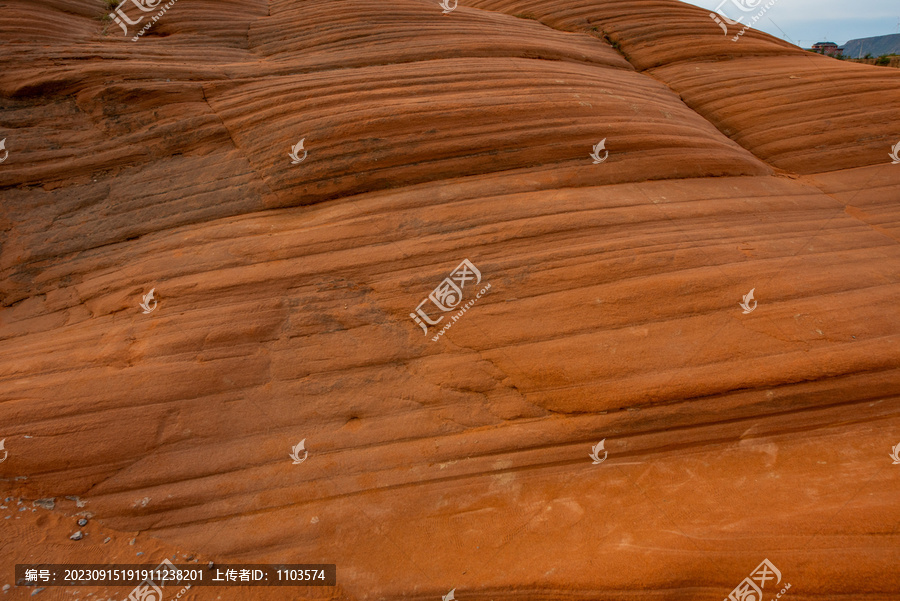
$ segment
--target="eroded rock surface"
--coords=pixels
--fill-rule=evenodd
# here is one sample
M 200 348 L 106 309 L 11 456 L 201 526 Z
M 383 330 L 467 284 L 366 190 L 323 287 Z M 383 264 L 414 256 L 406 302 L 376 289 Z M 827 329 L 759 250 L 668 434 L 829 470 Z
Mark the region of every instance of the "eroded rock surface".
M 900 469 L 888 455 L 900 439 L 900 243 L 900 168 L 887 155 L 900 138 L 900 72 L 817 57 L 752 29 L 733 43 L 703 10 L 670 0 L 471 0 L 445 15 L 436 1 L 401 0 L 388 5 L 352 0 L 179 0 L 137 42 L 107 19 L 104 2 L 7 0 L 0 16 L 0 134 L 10 155 L 0 166 L 0 430 L 8 457 L 0 463 L 0 499 L 80 498 L 85 505 L 0 513 L 0 584 L 13 584 L 14 563 L 131 563 L 130 537 L 145 541 L 148 564 L 174 554 L 218 561 L 337 564 L 339 588 L 290 590 L 291 599 L 436 599 L 455 588 L 455 599 L 723 599 L 766 557 L 778 567 L 794 601 L 831 597 L 884 601 L 897 599 Z M 462 302 L 491 287 L 435 342 L 450 313 L 426 334 L 409 315 L 466 258 L 480 271 L 481 282 L 466 282 Z M 191 598 L 285 599 L 285 589 L 194 589 Z M 79 587 L 81 595 L 126 599 L 128 588 Z M 68 539 L 84 511 L 92 517 L 81 541 Z M 288 453 L 303 439 L 309 456 L 295 464 Z M 72 590 L 45 589 L 40 598 L 71 599 Z M 301 139 L 308 155 L 295 165 L 288 155 Z M 596 465 L 588 454 L 603 439 L 606 458 Z M 138 303 L 153 288 L 155 309 L 145 314 Z M 752 288 L 756 308 L 746 314 L 739 304 Z M 18 585 L 9 598 L 27 598 L 32 590 Z

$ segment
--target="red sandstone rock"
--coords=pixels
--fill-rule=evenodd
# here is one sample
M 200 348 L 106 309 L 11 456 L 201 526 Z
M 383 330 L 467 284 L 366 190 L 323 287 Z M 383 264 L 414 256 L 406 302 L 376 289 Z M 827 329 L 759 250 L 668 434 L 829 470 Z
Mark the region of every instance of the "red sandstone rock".
M 766 557 L 781 570 L 789 599 L 896 599 L 900 472 L 888 453 L 900 441 L 898 315 L 900 169 L 886 155 L 900 137 L 898 73 L 815 56 L 754 30 L 732 43 L 703 10 L 673 1 L 474 0 L 445 15 L 436 1 L 179 1 L 136 43 L 109 21 L 100 2 L 7 0 L 0 18 L 5 68 L 0 74 L 0 134 L 10 154 L 0 167 L 0 429 L 8 456 L 0 465 L 0 499 L 80 496 L 86 507 L 61 502 L 51 511 L 0 510 L 0 585 L 13 582 L 14 563 L 156 563 L 175 553 L 219 562 L 336 563 L 339 588 L 191 589 L 193 598 L 437 599 L 453 588 L 458 601 L 502 599 L 722 599 Z M 491 288 L 435 343 L 408 315 L 465 258 Z M 80 593 L 123 599 L 128 587 L 78 587 Z M 82 541 L 69 541 L 78 512 L 93 515 Z M 609 456 L 596 466 L 587 455 L 601 439 Z M 294 166 L 287 153 L 303 138 L 307 157 Z M 152 287 L 158 306 L 146 315 L 138 305 Z M 753 288 L 758 306 L 746 315 L 738 303 Z M 309 455 L 295 465 L 288 454 L 303 439 Z M 595 165 L 589 154 L 602 139 L 609 156 Z M 138 533 L 146 556 L 137 559 L 126 542 Z M 40 598 L 70 599 L 74 590 L 46 589 Z M 31 590 L 16 586 L 9 598 L 26 598 Z

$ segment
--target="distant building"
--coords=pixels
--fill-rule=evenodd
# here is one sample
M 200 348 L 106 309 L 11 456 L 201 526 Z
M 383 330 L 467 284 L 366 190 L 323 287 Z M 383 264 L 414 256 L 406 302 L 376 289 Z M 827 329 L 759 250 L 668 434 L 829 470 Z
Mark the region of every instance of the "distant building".
M 837 56 L 841 54 L 841 49 L 836 43 L 830 42 L 819 42 L 812 46 L 812 50 L 821 54 L 832 56 Z
M 850 40 L 843 46 L 843 55 L 848 58 L 863 58 L 868 54 L 876 58 L 883 55 L 900 54 L 900 34 L 891 34 L 880 36 Z

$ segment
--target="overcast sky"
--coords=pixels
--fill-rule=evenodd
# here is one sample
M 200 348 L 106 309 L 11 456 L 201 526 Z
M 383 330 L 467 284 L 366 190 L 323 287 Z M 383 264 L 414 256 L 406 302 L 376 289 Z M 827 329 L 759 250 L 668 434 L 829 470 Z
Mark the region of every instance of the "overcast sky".
M 806 48 L 819 41 L 830 41 L 841 45 L 852 39 L 898 33 L 898 21 L 900 17 L 900 0 L 777 0 L 754 28 Z M 733 0 L 726 0 L 721 12 L 735 21 L 742 13 L 733 6 Z M 690 4 L 713 10 L 719 6 L 722 0 L 690 0 Z M 767 1 L 760 1 L 758 9 L 748 14 L 756 14 Z M 751 6 L 756 5 L 757 0 L 751 0 Z

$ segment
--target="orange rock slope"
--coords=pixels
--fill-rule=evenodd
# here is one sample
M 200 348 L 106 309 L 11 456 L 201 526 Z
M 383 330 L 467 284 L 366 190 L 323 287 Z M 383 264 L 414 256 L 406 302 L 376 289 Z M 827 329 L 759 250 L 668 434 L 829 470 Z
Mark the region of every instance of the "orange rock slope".
M 670 0 L 469 0 L 450 10 L 431 0 L 373 3 L 360 0 L 179 0 L 134 42 L 140 23 L 123 33 L 101 0 L 6 0 L 0 15 L 0 135 L 8 155 L 0 166 L 0 515 L 0 597 L 29 600 L 34 589 L 14 580 L 15 563 L 157 563 L 166 557 L 215 562 L 337 564 L 337 588 L 191 588 L 187 599 L 395 599 L 485 601 L 506 599 L 715 600 L 726 598 L 766 559 L 780 577 L 763 582 L 762 598 L 886 601 L 900 597 L 900 466 L 890 456 L 900 439 L 900 168 L 888 155 L 900 139 L 900 72 L 819 57 L 752 30 L 733 42 L 704 10 Z M 44 588 L 38 599 L 126 599 L 130 587 Z

